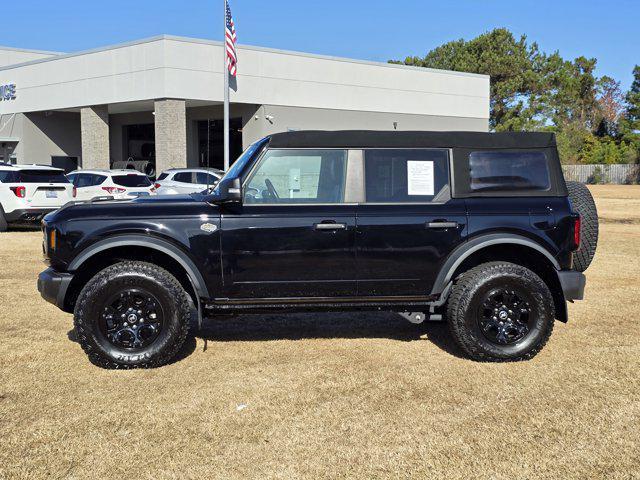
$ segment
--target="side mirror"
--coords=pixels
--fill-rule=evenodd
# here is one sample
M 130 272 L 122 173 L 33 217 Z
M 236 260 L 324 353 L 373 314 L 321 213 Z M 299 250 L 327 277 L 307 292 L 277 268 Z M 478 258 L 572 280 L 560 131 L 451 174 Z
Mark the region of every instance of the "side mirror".
M 233 203 L 238 204 L 242 203 L 242 190 L 241 179 L 236 177 L 237 178 L 222 179 L 210 195 L 207 195 L 206 200 L 211 203 L 220 204 Z

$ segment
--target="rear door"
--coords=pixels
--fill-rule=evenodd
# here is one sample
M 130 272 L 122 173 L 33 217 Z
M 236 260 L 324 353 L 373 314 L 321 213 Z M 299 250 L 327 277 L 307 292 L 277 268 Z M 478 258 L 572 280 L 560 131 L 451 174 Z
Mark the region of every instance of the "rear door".
M 373 149 L 364 151 L 365 201 L 357 207 L 357 232 L 358 296 L 423 296 L 429 294 L 439 271 L 448 254 L 465 239 L 467 220 L 464 200 L 452 199 L 450 195 L 449 151 L 445 149 Z
M 266 150 L 243 183 L 243 205 L 235 207 L 224 207 L 221 220 L 224 288 L 226 296 L 233 299 L 242 298 L 343 297 L 356 295 L 355 240 L 355 204 L 346 203 L 347 150 L 291 150 Z

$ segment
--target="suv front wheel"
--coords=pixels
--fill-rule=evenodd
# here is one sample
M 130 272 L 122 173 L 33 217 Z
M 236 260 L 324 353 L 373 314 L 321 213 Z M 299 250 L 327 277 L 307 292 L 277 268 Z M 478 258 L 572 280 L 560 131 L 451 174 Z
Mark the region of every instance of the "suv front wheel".
M 78 341 L 93 363 L 104 368 L 148 368 L 162 365 L 170 361 L 180 349 L 187 337 L 191 312 L 188 294 L 174 276 L 162 268 L 145 262 L 125 261 L 108 267 L 96 274 L 82 289 L 75 306 L 74 321 Z
M 540 277 L 530 270 L 522 266 L 506 262 L 490 262 L 478 266 L 464 273 L 456 279 L 447 306 L 447 318 L 453 338 L 466 354 L 474 360 L 487 361 L 518 361 L 532 358 L 543 348 L 552 332 L 554 321 L 554 302 L 548 287 Z

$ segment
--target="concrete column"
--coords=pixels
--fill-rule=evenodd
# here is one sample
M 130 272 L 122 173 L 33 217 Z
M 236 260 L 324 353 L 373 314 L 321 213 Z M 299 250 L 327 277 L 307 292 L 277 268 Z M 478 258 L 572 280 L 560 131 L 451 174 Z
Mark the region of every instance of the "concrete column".
M 184 100 L 172 99 L 161 99 L 155 101 L 155 140 L 156 170 L 157 174 L 169 168 L 187 168 L 186 151 L 186 108 Z
M 81 143 L 82 165 L 83 169 L 96 168 L 106 169 L 110 168 L 109 129 L 109 121 L 108 108 L 106 105 L 82 107 L 80 111 L 81 125 Z

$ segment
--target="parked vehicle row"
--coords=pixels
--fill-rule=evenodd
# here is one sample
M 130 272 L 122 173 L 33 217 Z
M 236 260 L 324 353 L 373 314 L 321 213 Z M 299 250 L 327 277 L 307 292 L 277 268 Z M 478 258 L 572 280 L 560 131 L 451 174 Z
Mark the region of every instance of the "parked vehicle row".
M 16 165 L 0 163 L 0 231 L 5 231 L 10 223 L 27 223 L 39 221 L 45 214 L 55 210 L 70 201 L 87 201 L 100 197 L 111 197 L 118 200 L 154 195 L 170 195 L 198 193 L 215 186 L 225 173 L 216 169 L 195 168 L 191 169 L 170 169 L 160 174 L 155 184 L 143 173 L 130 169 L 90 169 L 73 171 L 65 175 L 63 169 L 42 165 Z

